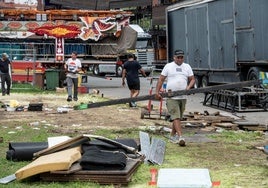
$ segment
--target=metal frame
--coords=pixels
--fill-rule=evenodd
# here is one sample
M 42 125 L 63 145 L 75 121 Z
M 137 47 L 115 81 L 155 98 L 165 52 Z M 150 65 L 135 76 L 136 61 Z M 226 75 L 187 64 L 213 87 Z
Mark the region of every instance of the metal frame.
M 246 112 L 267 111 L 268 107 L 268 90 L 266 89 L 251 87 L 245 87 L 240 89 L 226 90 L 220 90 L 208 92 L 205 93 L 205 97 L 203 103 L 203 105 L 214 107 L 225 110 L 229 110 L 233 112 Z

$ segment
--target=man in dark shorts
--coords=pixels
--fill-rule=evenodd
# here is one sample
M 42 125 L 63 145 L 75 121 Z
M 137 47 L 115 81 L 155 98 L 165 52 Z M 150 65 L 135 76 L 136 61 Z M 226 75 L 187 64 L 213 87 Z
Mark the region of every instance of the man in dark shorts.
M 2 96 L 7 95 L 5 94 L 10 95 L 11 79 L 10 73 L 11 71 L 11 63 L 9 59 L 9 57 L 5 52 L 4 54 L 3 52 L 2 57 L 0 60 L 0 68 L 1 84 Z M 5 86 L 6 84 L 7 88 Z
M 134 54 L 129 54 L 128 57 L 128 61 L 125 62 L 124 65 L 122 76 L 122 84 L 125 88 L 125 79 L 126 77 L 128 87 L 130 91 L 130 97 L 133 98 L 137 97 L 139 95 L 140 89 L 140 84 L 139 73 L 141 73 L 145 78 L 146 76 L 145 72 L 142 68 L 138 61 L 135 60 L 135 58 Z M 137 106 L 135 102 L 133 101 L 129 103 L 130 108 L 131 107 L 135 107 Z

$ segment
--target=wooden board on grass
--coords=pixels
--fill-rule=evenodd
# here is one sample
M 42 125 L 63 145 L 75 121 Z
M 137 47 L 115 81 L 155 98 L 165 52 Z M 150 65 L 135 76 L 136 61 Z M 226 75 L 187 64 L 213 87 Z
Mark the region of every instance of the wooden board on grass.
M 59 181 L 63 182 L 70 181 L 89 181 L 96 182 L 100 184 L 114 184 L 127 185 L 131 180 L 131 178 L 143 160 L 142 158 L 138 159 L 128 159 L 127 162 L 125 169 L 121 170 L 81 170 L 71 174 L 65 174 L 56 172 L 56 171 L 40 174 L 40 178 L 45 181 Z
M 38 157 L 44 155 L 50 154 L 56 152 L 66 149 L 67 149 L 79 146 L 83 143 L 88 141 L 90 140 L 89 138 L 82 135 L 83 136 L 78 136 L 65 141 L 61 143 L 55 145 L 51 147 L 45 149 L 38 152 L 34 153 L 34 157 Z
M 69 149 L 65 150 L 51 154 L 45 155 L 38 158 L 29 164 L 22 168 L 18 170 L 15 174 L 17 180 L 21 180 L 41 173 L 53 171 L 58 170 L 68 170 L 74 162 L 78 161 L 81 157 L 81 147 L 76 147 Z

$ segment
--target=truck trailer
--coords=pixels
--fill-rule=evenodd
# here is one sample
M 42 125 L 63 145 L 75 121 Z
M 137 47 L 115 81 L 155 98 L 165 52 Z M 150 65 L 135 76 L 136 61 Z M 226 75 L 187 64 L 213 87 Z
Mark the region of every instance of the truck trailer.
M 196 79 L 196 87 L 203 87 L 211 84 L 228 83 L 263 78 L 263 85 L 267 84 L 268 70 L 268 23 L 266 18 L 268 18 L 268 0 L 186 0 L 179 3 L 166 7 L 166 12 L 168 61 L 172 60 L 175 49 L 181 49 L 185 51 L 185 61 L 192 66 Z
M 145 41 L 149 44 L 150 38 L 145 32 L 141 33 L 134 29 L 130 23 L 131 12 L 118 10 L 101 11 L 87 10 L 49 10 L 43 11 L 15 9 L 2 9 L 0 12 L 0 53 L 4 52 L 8 53 L 12 61 L 13 72 L 12 77 L 13 81 L 25 81 L 29 82 L 33 81 L 33 75 L 37 72 L 44 72 L 48 69 L 62 69 L 65 60 L 71 56 L 72 51 L 76 51 L 82 62 L 82 67 L 85 71 L 89 71 L 93 70 L 94 74 L 100 75 L 108 73 L 113 73 L 121 77 L 123 62 L 124 64 L 126 54 L 130 52 L 134 53 L 144 69 L 149 73 L 153 67 L 151 66 L 153 50 L 149 45 L 142 47 L 136 47 L 140 42 L 140 40 Z
M 103 61 L 100 63 L 96 62 L 93 66 L 93 74 L 96 75 L 112 74 L 116 74 L 116 76 L 122 76 L 123 66 L 124 63 L 127 59 L 127 53 L 133 53 L 138 61 L 141 65 L 147 75 L 150 75 L 154 67 L 152 63 L 154 62 L 154 50 L 152 42 L 152 36 L 148 33 L 143 30 L 139 25 L 135 24 L 130 24 L 129 26 L 124 28 L 122 34 L 121 38 L 115 42 L 116 46 L 111 46 L 103 45 L 105 46 L 97 45 L 93 46 L 92 49 L 93 54 L 103 53 L 110 54 L 115 54 L 117 55 L 109 59 L 109 61 Z M 104 40 L 99 42 L 108 42 Z

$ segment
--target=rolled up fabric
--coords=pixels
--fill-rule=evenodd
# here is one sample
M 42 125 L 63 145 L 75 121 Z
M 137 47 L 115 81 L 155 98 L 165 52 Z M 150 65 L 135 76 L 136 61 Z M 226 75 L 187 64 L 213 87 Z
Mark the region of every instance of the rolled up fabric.
M 6 153 L 6 158 L 7 160 L 18 161 L 29 161 L 33 159 L 33 155 L 34 153 L 42 150 L 47 148 L 48 147 L 48 143 L 46 142 L 22 142 L 18 143 L 14 142 L 15 143 L 9 143 L 9 149 Z

